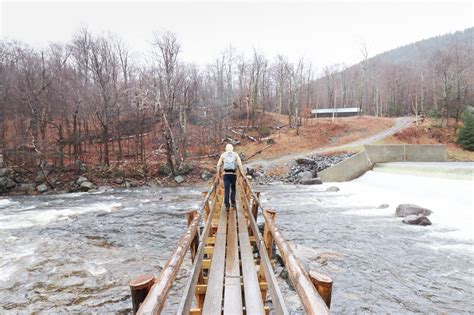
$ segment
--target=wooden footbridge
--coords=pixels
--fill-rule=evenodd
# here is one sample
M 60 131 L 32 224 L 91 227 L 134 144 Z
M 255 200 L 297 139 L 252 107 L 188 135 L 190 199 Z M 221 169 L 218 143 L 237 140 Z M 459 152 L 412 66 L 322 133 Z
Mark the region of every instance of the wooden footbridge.
M 226 211 L 223 201 L 223 180 L 219 176 L 214 179 L 209 191 L 203 193 L 204 199 L 199 209 L 188 212 L 188 228 L 179 240 L 178 245 L 158 277 L 143 275 L 131 280 L 130 285 L 132 294 L 133 312 L 139 314 L 159 314 L 164 307 L 168 294 L 188 250 L 191 254 L 192 268 L 177 311 L 178 314 L 289 314 L 273 270 L 272 259 L 275 244 L 283 260 L 292 284 L 299 296 L 306 314 L 328 314 L 331 297 L 332 280 L 326 275 L 312 271 L 308 273 L 302 266 L 275 224 L 275 212 L 270 210 L 263 211 L 265 222 L 263 236 L 259 230 L 256 221 L 259 209 L 263 209 L 259 201 L 259 193 L 253 192 L 247 178 L 239 173 L 237 184 L 236 207 Z

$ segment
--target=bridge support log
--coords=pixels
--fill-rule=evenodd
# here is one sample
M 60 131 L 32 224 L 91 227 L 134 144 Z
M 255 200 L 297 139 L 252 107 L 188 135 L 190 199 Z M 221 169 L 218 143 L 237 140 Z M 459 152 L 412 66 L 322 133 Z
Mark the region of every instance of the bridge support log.
M 275 213 L 267 210 L 264 211 L 265 224 L 270 231 L 277 247 L 285 263 L 285 267 L 287 268 L 290 279 L 300 298 L 306 314 L 330 314 L 329 309 L 324 301 L 321 297 L 310 279 L 309 275 L 301 265 L 292 250 L 288 242 L 284 238 L 274 223 Z
M 312 270 L 309 273 L 310 278 L 313 284 L 320 295 L 325 302 L 328 308 L 330 308 L 332 292 L 332 287 L 333 281 L 328 275 Z
M 132 308 L 133 314 L 136 314 L 141 304 L 145 299 L 150 289 L 154 283 L 155 278 L 151 275 L 141 275 L 132 280 L 129 284 L 131 292 L 132 304 Z

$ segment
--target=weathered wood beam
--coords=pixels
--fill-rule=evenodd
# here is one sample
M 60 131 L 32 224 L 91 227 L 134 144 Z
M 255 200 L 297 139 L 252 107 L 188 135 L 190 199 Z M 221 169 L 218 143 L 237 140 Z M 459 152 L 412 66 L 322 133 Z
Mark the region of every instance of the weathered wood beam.
M 306 314 L 330 314 L 329 309 L 325 302 L 319 294 L 306 271 L 301 265 L 292 250 L 288 242 L 284 238 L 274 223 L 275 213 L 271 211 L 265 210 L 264 213 L 265 223 L 268 227 L 271 233 L 281 255 L 285 263 L 285 267 L 287 268 L 290 279 L 300 298 Z

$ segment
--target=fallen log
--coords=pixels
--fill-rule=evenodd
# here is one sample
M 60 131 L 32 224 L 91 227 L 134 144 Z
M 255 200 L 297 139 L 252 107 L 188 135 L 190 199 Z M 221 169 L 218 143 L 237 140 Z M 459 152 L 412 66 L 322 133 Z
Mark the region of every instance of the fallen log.
M 233 145 L 235 146 L 236 145 L 240 144 L 240 141 L 234 139 L 228 136 L 226 136 L 222 141 L 221 143 L 225 143 L 224 142 L 228 141 Z
M 278 126 L 274 129 L 279 130 L 287 126 L 289 126 L 289 124 L 285 124 L 285 125 Z
M 245 137 L 255 142 L 259 142 L 258 141 L 255 137 L 248 135 L 244 133 L 238 132 L 232 129 L 228 129 L 233 133 L 239 135 L 243 137 Z
M 244 160 L 248 160 L 253 157 L 260 153 L 271 146 L 272 145 L 268 145 L 263 148 L 258 150 L 249 156 L 245 158 L 247 159 Z
M 208 155 L 193 157 L 196 159 L 202 159 L 211 157 L 215 157 L 219 156 L 219 153 L 215 153 L 211 154 L 208 154 Z

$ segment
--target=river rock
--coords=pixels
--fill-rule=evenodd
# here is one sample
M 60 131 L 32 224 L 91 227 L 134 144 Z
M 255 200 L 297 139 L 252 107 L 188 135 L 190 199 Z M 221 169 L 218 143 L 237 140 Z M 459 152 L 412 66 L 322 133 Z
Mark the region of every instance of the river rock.
M 38 173 L 35 178 L 34 181 L 37 184 L 44 182 L 46 179 L 41 172 L 38 172 Z
M 299 175 L 297 175 L 300 181 L 304 180 L 311 179 L 314 177 L 312 171 L 304 171 L 299 173 L 297 174 Z
M 322 184 L 322 183 L 321 179 L 317 178 L 310 178 L 312 179 L 308 179 L 302 180 L 301 179 L 300 184 L 305 185 L 317 185 Z
M 88 191 L 92 189 L 95 189 L 96 188 L 94 184 L 88 181 L 85 181 L 80 184 L 80 190 L 84 191 Z
M 298 158 L 295 160 L 298 165 L 311 165 L 316 164 L 316 161 L 313 159 L 305 157 L 300 157 L 302 158 Z
M 423 215 L 407 215 L 402 221 L 403 223 L 413 225 L 427 226 L 432 224 L 430 220 L 426 217 Z
M 7 176 L 10 174 L 10 169 L 6 168 L 0 168 L 0 177 Z
M 7 177 L 0 177 L 0 192 L 4 192 L 13 188 L 17 185 L 16 184 L 11 178 Z
M 389 207 L 389 204 L 384 204 L 386 203 L 382 204 L 381 205 L 376 208 L 378 209 L 385 209 Z
M 201 178 L 204 180 L 208 180 L 212 178 L 213 176 L 213 174 L 207 170 L 204 170 L 201 175 Z
M 26 194 L 30 194 L 34 193 L 35 189 L 35 187 L 31 184 L 21 184 L 19 187 L 19 191 Z
M 48 191 L 48 189 L 47 185 L 43 183 L 36 187 L 36 190 L 40 193 L 44 193 Z
M 84 182 L 88 182 L 88 179 L 86 177 L 82 176 L 81 176 L 76 180 L 76 184 L 80 185 Z
M 185 181 L 185 180 L 182 176 L 178 175 L 179 176 L 174 177 L 174 180 L 177 181 L 175 182 L 179 184 Z
M 405 217 L 411 215 L 419 215 L 428 216 L 433 212 L 430 210 L 416 205 L 408 204 L 400 204 L 396 209 L 396 216 L 399 217 Z
M 335 186 L 332 186 L 328 188 L 327 187 L 326 192 L 337 192 L 341 190 L 339 188 Z

